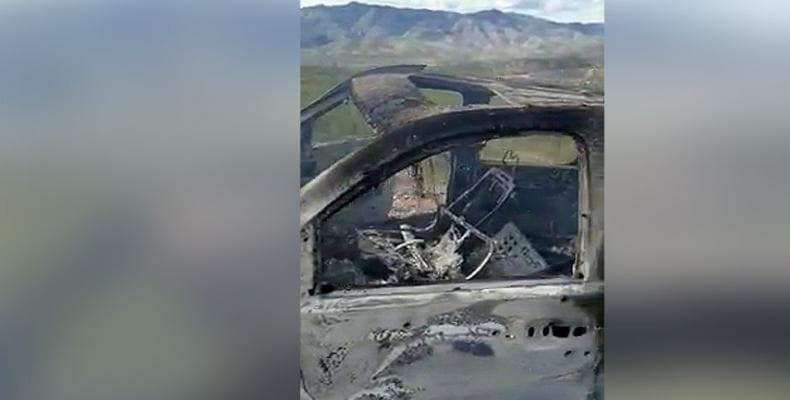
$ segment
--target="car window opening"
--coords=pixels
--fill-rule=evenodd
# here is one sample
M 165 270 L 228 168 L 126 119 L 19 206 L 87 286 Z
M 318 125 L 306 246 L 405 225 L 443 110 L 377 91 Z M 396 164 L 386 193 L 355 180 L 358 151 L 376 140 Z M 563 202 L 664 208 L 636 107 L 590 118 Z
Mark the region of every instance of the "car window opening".
M 447 281 L 492 280 L 528 278 L 570 277 L 575 259 L 578 221 L 578 164 L 576 158 L 574 142 L 570 137 L 558 141 L 556 136 L 546 136 L 546 141 L 535 141 L 532 136 L 492 140 L 476 146 L 456 149 L 430 157 L 400 171 L 351 203 L 323 223 L 318 241 L 321 257 L 318 288 L 328 283 L 333 287 L 366 287 L 425 284 Z M 539 157 L 527 150 L 538 147 Z

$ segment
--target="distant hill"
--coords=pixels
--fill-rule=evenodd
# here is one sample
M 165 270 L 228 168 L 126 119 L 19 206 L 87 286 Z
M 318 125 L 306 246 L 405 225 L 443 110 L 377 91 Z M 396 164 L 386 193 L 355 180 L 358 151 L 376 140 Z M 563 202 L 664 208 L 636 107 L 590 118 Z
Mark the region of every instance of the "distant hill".
M 455 64 L 459 63 L 532 58 L 551 58 L 571 56 L 577 58 L 601 58 L 603 53 L 603 24 L 559 23 L 527 15 L 491 10 L 465 14 L 452 12 L 402 8 L 354 3 L 340 6 L 314 6 L 301 9 L 301 44 L 303 65 L 349 66 L 404 62 L 420 62 L 432 64 Z

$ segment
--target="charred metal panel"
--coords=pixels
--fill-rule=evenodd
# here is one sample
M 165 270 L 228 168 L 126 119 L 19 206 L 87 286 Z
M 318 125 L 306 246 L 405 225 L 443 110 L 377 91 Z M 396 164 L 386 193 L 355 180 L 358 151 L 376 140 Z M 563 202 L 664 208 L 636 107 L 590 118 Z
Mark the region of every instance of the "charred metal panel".
M 370 137 L 360 137 L 358 138 L 351 138 L 344 140 L 317 143 L 312 146 L 313 159 L 317 170 L 321 171 L 329 167 L 344 156 L 364 147 L 376 138 Z
M 585 133 L 588 155 L 588 160 L 589 204 L 590 243 L 587 244 L 590 251 L 588 256 L 592 265 L 591 270 L 595 271 L 596 276 L 591 278 L 603 279 L 603 270 L 604 210 L 604 161 L 603 120 L 590 121 L 589 132 Z
M 376 133 L 388 133 L 402 125 L 430 113 L 433 104 L 425 98 L 413 84 L 408 80 L 407 76 L 398 74 L 378 74 L 352 78 L 352 97 L 355 104 Z
M 577 305 L 578 299 L 599 299 L 601 287 L 590 283 L 534 288 L 495 288 L 480 291 L 467 288 L 419 294 L 352 295 L 345 297 L 326 297 L 313 301 L 302 315 L 302 360 L 305 388 L 314 398 L 331 399 L 377 398 L 384 399 L 522 399 L 526 398 L 581 399 L 594 397 L 596 367 L 601 361 L 601 323 L 588 308 Z M 382 397 L 363 397 L 377 392 Z
M 315 243 L 317 233 L 315 227 L 311 225 L 300 230 L 300 297 L 303 301 L 309 298 L 312 290 L 314 275 L 316 268 L 316 263 L 320 258 L 318 252 L 318 248 Z

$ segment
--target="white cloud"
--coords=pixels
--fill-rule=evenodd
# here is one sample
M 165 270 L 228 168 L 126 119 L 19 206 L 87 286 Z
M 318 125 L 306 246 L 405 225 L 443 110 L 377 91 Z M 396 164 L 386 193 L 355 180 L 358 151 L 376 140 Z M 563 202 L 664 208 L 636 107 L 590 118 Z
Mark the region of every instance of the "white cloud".
M 399 7 L 420 8 L 461 12 L 473 12 L 482 10 L 495 9 L 518 12 L 537 16 L 557 21 L 570 22 L 602 22 L 604 18 L 604 9 L 603 0 L 357 0 L 356 1 L 366 3 L 387 5 Z M 346 4 L 351 0 L 301 0 L 301 5 L 305 7 L 319 4 L 332 5 Z

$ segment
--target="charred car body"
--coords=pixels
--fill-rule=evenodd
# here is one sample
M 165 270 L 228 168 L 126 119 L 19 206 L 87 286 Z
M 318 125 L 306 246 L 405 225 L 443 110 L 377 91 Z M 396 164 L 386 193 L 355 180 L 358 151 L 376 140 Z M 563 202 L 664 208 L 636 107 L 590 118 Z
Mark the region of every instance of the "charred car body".
M 603 362 L 603 102 L 599 96 L 562 89 L 513 84 L 509 82 L 423 73 L 423 66 L 401 65 L 362 72 L 342 82 L 301 111 L 302 177 L 300 225 L 302 229 L 301 270 L 301 365 L 303 398 L 323 399 L 579 399 L 600 397 Z M 348 101 L 358 109 L 375 135 L 331 144 L 313 143 L 313 124 L 332 109 Z M 427 100 L 424 89 L 451 91 L 461 95 L 462 106 L 439 106 Z

